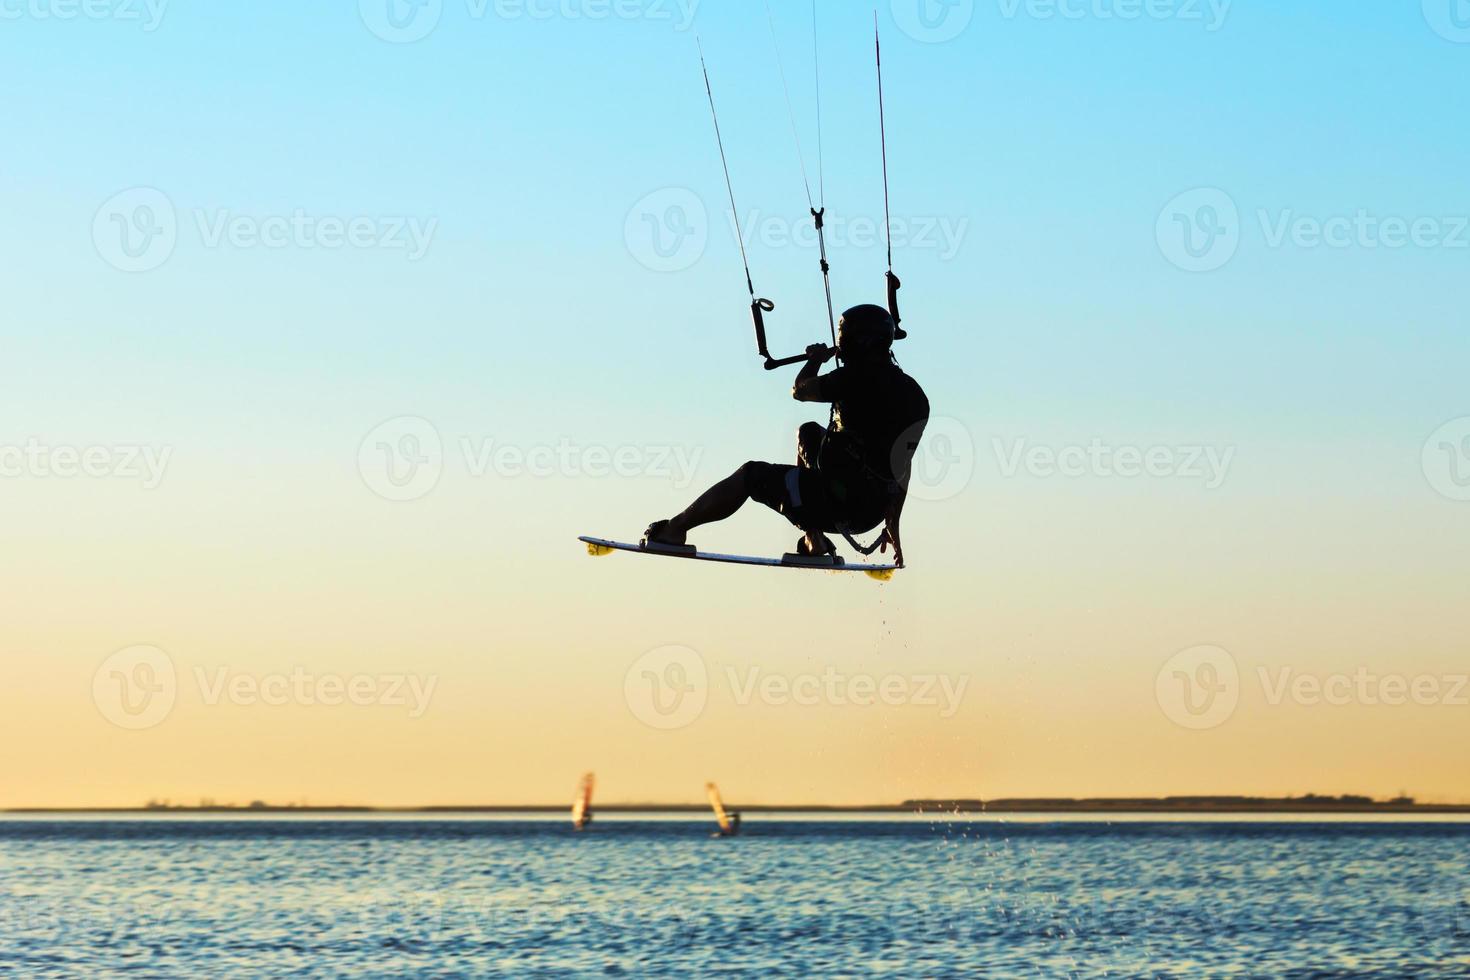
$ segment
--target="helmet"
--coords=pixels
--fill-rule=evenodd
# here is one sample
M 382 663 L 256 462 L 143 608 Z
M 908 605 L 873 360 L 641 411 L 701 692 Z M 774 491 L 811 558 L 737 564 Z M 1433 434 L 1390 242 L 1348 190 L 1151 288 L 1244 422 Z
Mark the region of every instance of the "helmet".
M 838 326 L 838 350 L 843 359 L 849 361 L 859 361 L 882 356 L 890 351 L 895 339 L 896 325 L 888 310 L 878 305 L 866 304 L 848 309 L 842 316 Z

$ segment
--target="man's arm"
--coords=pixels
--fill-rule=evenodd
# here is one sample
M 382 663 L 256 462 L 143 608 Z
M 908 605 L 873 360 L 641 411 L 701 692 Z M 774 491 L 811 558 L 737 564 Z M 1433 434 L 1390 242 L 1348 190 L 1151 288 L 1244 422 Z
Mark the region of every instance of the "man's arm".
M 796 377 L 793 388 L 793 396 L 797 401 L 810 402 L 831 401 L 821 390 L 821 379 L 819 373 L 822 366 L 836 354 L 835 350 L 822 344 L 814 344 L 807 348 L 807 362 Z
M 905 563 L 900 531 L 901 517 L 906 502 L 907 492 L 907 487 L 901 489 L 890 505 L 886 518 L 886 528 L 882 543 L 882 551 L 886 554 L 890 543 L 894 550 L 894 563 L 900 567 L 904 567 Z

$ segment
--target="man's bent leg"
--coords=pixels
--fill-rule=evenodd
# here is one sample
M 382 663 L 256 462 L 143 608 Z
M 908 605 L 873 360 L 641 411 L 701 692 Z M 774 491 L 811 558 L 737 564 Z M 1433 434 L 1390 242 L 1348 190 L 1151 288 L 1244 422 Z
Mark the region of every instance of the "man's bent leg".
M 647 539 L 653 543 L 669 545 L 685 545 L 688 532 L 700 526 L 725 520 L 732 516 L 749 500 L 755 500 L 782 514 L 794 523 L 798 523 L 796 515 L 801 510 L 800 482 L 796 477 L 800 471 L 797 467 L 752 461 L 707 491 L 677 517 L 656 523 L 649 528 Z
M 733 516 L 750 497 L 748 471 L 753 464 L 748 464 L 730 476 L 711 487 L 684 511 L 668 522 L 667 530 L 671 536 L 681 538 L 695 528 L 708 524 L 723 521 Z

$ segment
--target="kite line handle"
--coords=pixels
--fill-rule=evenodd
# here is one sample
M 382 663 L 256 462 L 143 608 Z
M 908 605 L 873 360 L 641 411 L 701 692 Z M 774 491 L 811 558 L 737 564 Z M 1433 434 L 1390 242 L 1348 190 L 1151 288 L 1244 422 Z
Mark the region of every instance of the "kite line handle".
M 769 352 L 765 329 L 764 314 L 775 311 L 775 303 L 769 299 L 757 298 L 752 301 L 751 311 L 756 333 L 759 353 L 764 359 L 764 368 L 768 371 L 807 361 L 808 357 L 805 353 L 781 359 L 773 358 Z
M 802 354 L 780 359 L 772 359 L 768 357 L 764 366 L 767 371 L 775 370 L 779 368 L 799 363 L 803 363 L 809 360 L 808 355 Z
M 771 358 L 768 348 L 765 326 L 764 314 L 775 310 L 775 303 L 769 299 L 757 298 L 752 294 L 751 310 L 758 346 L 758 353 L 769 362 Z
M 891 269 L 887 274 L 888 307 L 895 325 L 895 340 L 901 340 L 907 338 L 907 332 L 902 329 L 898 295 L 903 283 Z

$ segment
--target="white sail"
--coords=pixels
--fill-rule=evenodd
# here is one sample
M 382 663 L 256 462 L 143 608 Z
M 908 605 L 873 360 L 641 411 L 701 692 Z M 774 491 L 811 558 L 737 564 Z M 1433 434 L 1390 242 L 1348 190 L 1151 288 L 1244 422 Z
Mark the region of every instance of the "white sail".
M 725 809 L 717 786 L 713 783 L 708 783 L 706 788 L 710 803 L 721 831 L 726 834 L 732 833 L 734 828 L 733 822 Z
M 582 779 L 578 794 L 573 803 L 571 814 L 574 827 L 579 830 L 583 829 L 592 821 L 592 798 L 595 781 L 594 774 L 588 773 Z

